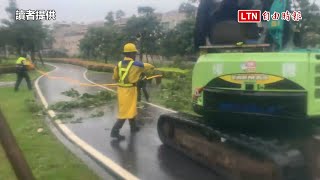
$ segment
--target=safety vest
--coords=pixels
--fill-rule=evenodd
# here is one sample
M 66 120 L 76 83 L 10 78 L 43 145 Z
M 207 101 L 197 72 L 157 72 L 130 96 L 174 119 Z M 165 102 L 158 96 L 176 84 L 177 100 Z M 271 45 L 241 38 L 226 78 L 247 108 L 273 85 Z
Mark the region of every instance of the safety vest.
M 19 71 L 23 71 L 30 70 L 34 69 L 34 64 L 25 58 L 23 57 L 19 57 L 16 62 L 16 66 Z
M 27 59 L 23 57 L 19 57 L 16 62 L 16 68 L 18 72 L 23 72 L 27 71 L 26 60 Z
M 122 68 L 122 62 L 121 60 L 118 64 L 119 74 L 119 78 L 118 85 L 124 87 L 131 87 L 134 85 L 131 83 L 125 83 L 124 81 L 128 74 L 128 73 L 134 62 L 135 61 L 129 61 L 129 62 L 126 68 Z
M 26 58 L 22 57 L 19 57 L 16 62 L 17 65 L 25 65 L 25 62 L 22 61 L 26 61 Z

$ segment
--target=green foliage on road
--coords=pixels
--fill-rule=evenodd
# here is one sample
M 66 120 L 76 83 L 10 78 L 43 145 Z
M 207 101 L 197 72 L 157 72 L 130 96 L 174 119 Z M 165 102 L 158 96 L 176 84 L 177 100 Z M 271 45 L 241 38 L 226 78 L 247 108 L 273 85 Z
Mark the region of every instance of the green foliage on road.
M 192 112 L 191 103 L 191 79 L 192 75 L 189 71 L 184 77 L 177 77 L 168 82 L 162 84 L 161 87 L 160 96 L 163 101 L 163 105 L 167 107 L 178 111 L 191 112 Z
M 160 86 L 155 85 L 154 80 L 153 80 L 152 84 L 147 84 L 147 88 L 150 98 L 151 103 L 157 104 L 171 109 L 194 114 L 192 109 L 191 102 L 191 83 L 192 85 L 191 78 L 191 70 L 183 76 L 176 76 L 172 78 L 163 78 Z M 108 73 L 104 73 L 92 71 L 88 71 L 87 76 L 90 80 L 97 79 L 101 79 L 100 81 L 96 81 L 96 83 L 106 83 L 103 78 L 93 78 L 96 77 L 109 77 L 113 74 Z M 142 94 L 142 100 L 144 97 Z
M 55 119 L 59 119 L 65 122 L 67 118 L 71 120 L 76 116 L 72 113 L 72 109 L 73 110 L 81 109 L 86 111 L 95 110 L 100 107 L 106 104 L 115 99 L 115 95 L 112 93 L 108 91 L 101 91 L 95 94 L 91 94 L 87 93 L 81 94 L 76 90 L 74 89 L 70 89 L 70 90 L 60 93 L 68 97 L 72 97 L 72 100 L 68 101 L 61 101 L 49 106 L 49 110 L 50 108 L 58 113 Z M 102 117 L 105 113 L 102 111 L 94 111 L 88 118 Z M 82 119 L 84 117 L 81 117 L 81 121 Z
M 88 169 L 86 165 L 77 158 L 60 143 L 51 132 L 44 121 L 44 117 L 36 111 L 39 111 L 34 106 L 35 101 L 33 101 L 34 97 L 32 92 L 22 88 L 19 92 L 15 92 L 10 88 L 0 88 L 0 106 L 15 136 L 20 147 L 36 178 L 37 179 L 52 179 L 67 180 L 71 179 L 84 180 L 91 179 L 93 180 L 98 178 L 93 172 Z M 1 161 L 0 166 L 0 179 L 12 180 L 16 179 L 9 165 L 1 148 L 0 149 L 0 157 Z M 40 133 L 36 132 L 39 128 L 43 128 L 45 130 Z M 31 110 L 29 105 L 31 105 Z
M 73 118 L 74 116 L 74 114 L 70 113 L 60 113 L 56 115 L 55 119 L 63 120 Z
M 91 118 L 97 117 L 101 117 L 104 116 L 104 112 L 102 111 L 97 111 L 90 115 Z
M 72 88 L 73 89 L 60 93 L 62 94 L 69 97 L 76 98 L 74 97 L 79 97 L 80 95 L 80 93 L 74 89 Z

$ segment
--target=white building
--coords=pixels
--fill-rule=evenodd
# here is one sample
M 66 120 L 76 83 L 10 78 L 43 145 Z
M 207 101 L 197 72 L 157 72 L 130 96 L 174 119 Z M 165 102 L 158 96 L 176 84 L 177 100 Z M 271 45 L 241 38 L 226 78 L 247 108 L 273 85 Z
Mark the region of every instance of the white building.
M 175 11 L 170 11 L 166 13 L 163 13 L 161 16 L 161 22 L 166 30 L 172 29 L 178 24 L 187 18 L 186 16 L 187 15 L 183 13 L 179 13 L 176 9 Z
M 57 24 L 59 23 L 53 25 L 53 35 L 55 39 L 55 41 L 52 48 L 56 50 L 66 51 L 68 56 L 74 56 L 79 54 L 79 49 L 78 44 L 79 46 L 80 41 L 84 36 L 88 29 L 86 25 L 73 23 L 72 24 L 62 23 Z
M 105 24 L 102 20 L 101 22 L 94 22 L 88 25 L 75 23 L 55 23 L 53 26 L 53 35 L 55 39 L 52 48 L 55 50 L 66 51 L 68 56 L 75 56 L 80 54 L 79 48 L 80 40 L 84 37 L 87 31 L 91 27 L 101 27 Z M 177 11 L 171 11 L 166 13 L 160 14 L 156 14 L 166 30 L 174 28 L 177 24 L 186 19 L 186 15 Z M 129 18 L 123 18 L 115 22 L 115 25 L 123 27 L 125 26 Z

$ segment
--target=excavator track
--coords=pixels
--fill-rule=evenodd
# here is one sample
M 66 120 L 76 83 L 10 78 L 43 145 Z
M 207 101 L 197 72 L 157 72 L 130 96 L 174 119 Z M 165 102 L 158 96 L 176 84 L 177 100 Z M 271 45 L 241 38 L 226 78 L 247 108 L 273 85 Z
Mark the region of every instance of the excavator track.
M 291 146 L 290 143 L 281 143 L 277 140 L 268 140 L 239 133 L 231 133 L 218 130 L 211 126 L 207 126 L 203 121 L 201 117 L 180 113 L 174 113 L 170 114 L 164 114 L 159 117 L 158 124 L 158 133 L 161 140 L 164 144 L 173 148 L 183 153 L 194 160 L 211 169 L 226 179 L 243 179 L 247 180 L 252 179 L 274 179 L 293 180 L 308 179 L 306 164 L 303 155 L 299 149 Z

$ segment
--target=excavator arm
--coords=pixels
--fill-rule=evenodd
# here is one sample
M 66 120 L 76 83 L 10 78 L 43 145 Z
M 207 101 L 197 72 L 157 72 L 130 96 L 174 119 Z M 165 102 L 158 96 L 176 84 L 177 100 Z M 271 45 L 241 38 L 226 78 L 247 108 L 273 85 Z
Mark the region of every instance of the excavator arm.
M 278 20 L 272 20 L 272 17 L 268 23 L 268 32 L 271 37 L 273 44 L 276 48 L 276 49 L 281 50 L 283 47 L 284 41 L 287 41 L 288 33 L 288 23 L 285 23 L 285 21 L 281 19 L 281 13 L 287 11 L 285 10 L 289 10 L 288 7 L 288 0 L 275 0 L 272 5 L 269 12 L 270 12 L 271 17 L 276 12 L 280 13 L 280 19 Z

